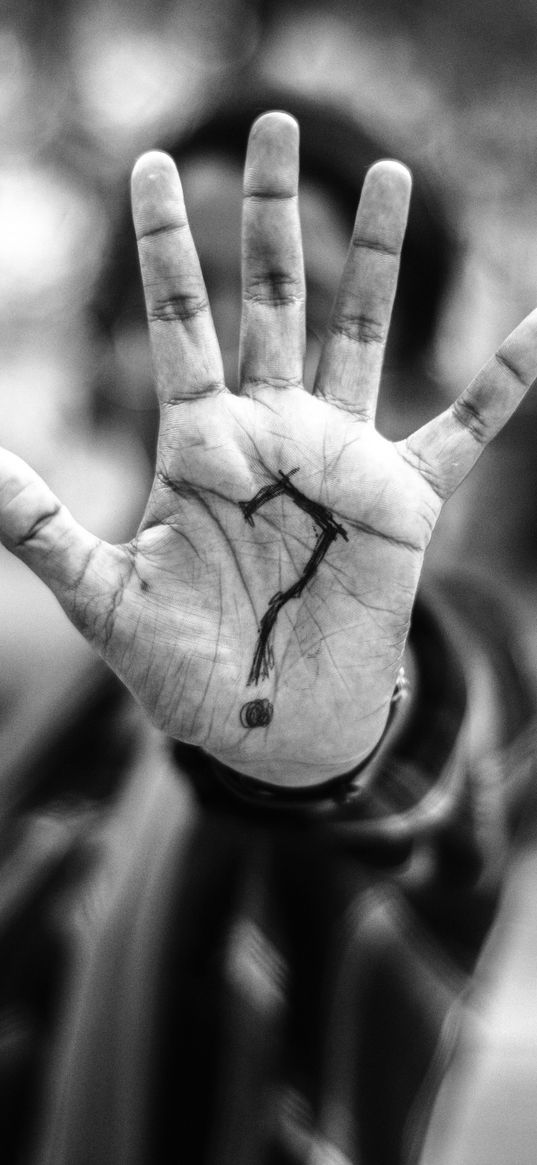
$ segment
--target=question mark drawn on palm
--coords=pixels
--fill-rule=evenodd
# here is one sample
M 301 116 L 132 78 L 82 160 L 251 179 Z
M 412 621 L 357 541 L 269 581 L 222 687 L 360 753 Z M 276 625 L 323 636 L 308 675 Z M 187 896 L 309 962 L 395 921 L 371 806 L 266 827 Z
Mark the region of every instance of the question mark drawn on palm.
M 262 679 L 266 679 L 274 665 L 272 638 L 279 612 L 291 599 L 299 597 L 312 578 L 334 539 L 340 535 L 348 542 L 348 535 L 344 527 L 335 521 L 330 511 L 325 506 L 309 499 L 292 484 L 290 478 L 299 471 L 297 466 L 286 474 L 279 472 L 280 480 L 260 489 L 250 501 L 238 503 L 246 520 L 252 527 L 254 523 L 253 515 L 268 501 L 284 493 L 293 500 L 294 504 L 312 517 L 320 530 L 314 549 L 300 577 L 287 590 L 275 592 L 260 622 L 257 642 L 247 684 L 258 684 Z M 247 728 L 268 726 L 273 714 L 272 704 L 266 699 L 257 699 L 244 705 L 240 712 L 241 723 Z

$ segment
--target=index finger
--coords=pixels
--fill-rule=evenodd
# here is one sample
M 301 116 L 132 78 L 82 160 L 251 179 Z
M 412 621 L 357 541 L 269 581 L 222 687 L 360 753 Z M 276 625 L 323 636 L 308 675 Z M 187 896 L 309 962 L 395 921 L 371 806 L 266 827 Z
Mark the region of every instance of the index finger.
M 133 213 L 159 399 L 163 403 L 171 404 L 224 390 L 222 362 L 199 261 L 188 223 L 180 179 L 172 159 L 165 153 L 153 151 L 142 156 L 134 167 L 131 184 Z

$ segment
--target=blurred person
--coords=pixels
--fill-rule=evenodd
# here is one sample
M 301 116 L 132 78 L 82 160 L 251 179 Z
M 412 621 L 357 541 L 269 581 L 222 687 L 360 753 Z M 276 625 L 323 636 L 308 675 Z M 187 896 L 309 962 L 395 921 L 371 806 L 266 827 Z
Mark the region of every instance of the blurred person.
M 131 542 L 115 548 L 84 532 L 30 469 L 7 452 L 2 455 L 1 526 L 5 543 L 47 581 L 69 614 L 175 745 L 172 752 L 127 708 L 123 732 L 137 751 L 104 816 L 90 812 L 69 835 L 65 858 L 73 876 L 50 896 L 74 949 L 51 1080 L 50 1123 L 34 1154 L 39 1161 L 156 1161 L 171 1155 L 199 1161 L 412 1161 L 420 1151 L 433 1099 L 453 1045 L 458 1005 L 496 906 L 508 825 L 500 778 L 484 761 L 532 725 L 533 703 L 504 606 L 455 576 L 415 608 L 409 649 L 405 645 L 423 553 L 442 505 L 535 376 L 535 321 L 529 316 L 454 405 L 412 436 L 389 443 L 373 427 L 375 404 L 408 207 L 409 173 L 397 163 L 379 163 L 366 177 L 350 251 L 310 394 L 303 392 L 304 280 L 297 208 L 297 133 L 291 117 L 273 113 L 256 122 L 248 146 L 243 222 L 243 306 L 239 394 L 228 392 L 174 167 L 164 154 L 148 154 L 134 170 L 133 197 L 161 412 L 154 484 L 140 530 Z M 49 786 L 49 798 L 81 793 L 76 763 Z M 310 194 L 305 207 L 313 223 L 328 214 Z M 109 757 L 114 728 L 104 735 L 103 758 Z M 399 673 L 404 658 L 412 695 Z

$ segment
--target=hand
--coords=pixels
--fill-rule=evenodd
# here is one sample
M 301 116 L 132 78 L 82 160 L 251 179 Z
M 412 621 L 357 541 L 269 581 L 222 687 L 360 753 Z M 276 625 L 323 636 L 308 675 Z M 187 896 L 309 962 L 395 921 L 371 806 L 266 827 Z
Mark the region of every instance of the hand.
M 155 480 L 138 534 L 126 545 L 112 546 L 85 532 L 24 462 L 4 451 L 0 458 L 0 531 L 5 544 L 47 582 L 74 623 L 100 652 L 162 729 L 172 736 L 200 745 L 235 769 L 278 784 L 315 783 L 350 768 L 370 752 L 382 732 L 403 652 L 424 552 L 443 503 L 470 469 L 483 447 L 509 417 L 537 373 L 537 311 L 518 327 L 452 407 L 406 440 L 391 444 L 374 429 L 374 412 L 407 215 L 411 177 L 402 165 L 388 161 L 373 166 L 366 177 L 353 236 L 311 397 L 302 386 L 305 290 L 297 199 L 298 135 L 296 123 L 286 114 L 270 113 L 257 120 L 250 135 L 245 169 L 243 233 L 243 292 L 239 397 L 225 389 L 219 350 L 175 166 L 165 154 L 149 153 L 136 164 L 131 186 L 161 413 Z

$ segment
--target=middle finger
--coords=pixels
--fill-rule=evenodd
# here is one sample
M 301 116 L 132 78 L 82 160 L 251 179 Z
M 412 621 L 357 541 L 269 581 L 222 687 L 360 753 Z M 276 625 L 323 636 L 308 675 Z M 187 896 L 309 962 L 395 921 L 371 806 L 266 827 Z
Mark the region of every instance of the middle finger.
M 242 241 L 242 265 L 243 303 L 240 350 L 240 382 L 243 391 L 253 395 L 259 387 L 269 385 L 281 389 L 302 384 L 305 343 L 305 299 L 304 270 L 298 204 L 298 126 L 293 118 L 283 112 L 270 112 L 257 119 L 250 133 L 245 166 Z

